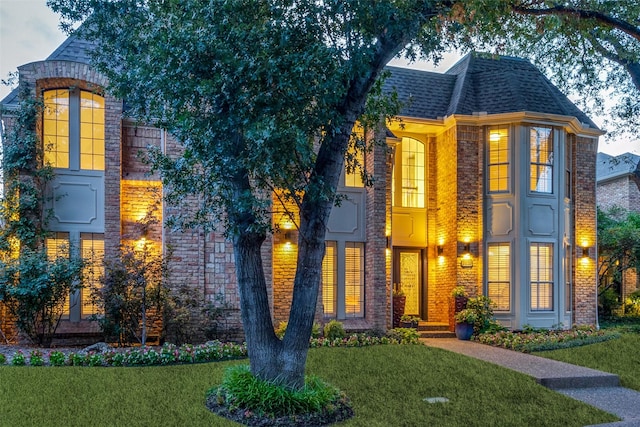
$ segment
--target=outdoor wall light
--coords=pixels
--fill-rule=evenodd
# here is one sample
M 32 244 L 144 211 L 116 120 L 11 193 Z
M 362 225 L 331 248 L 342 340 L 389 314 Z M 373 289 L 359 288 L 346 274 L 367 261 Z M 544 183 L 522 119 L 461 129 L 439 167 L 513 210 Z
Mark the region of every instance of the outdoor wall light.
M 286 230 L 283 235 L 283 239 L 285 243 L 293 243 L 293 232 L 290 230 Z
M 437 256 L 443 256 L 444 249 L 442 245 L 438 245 L 437 248 Z
M 589 256 L 589 248 L 590 247 L 586 246 L 582 248 L 582 257 L 584 258 L 588 258 Z

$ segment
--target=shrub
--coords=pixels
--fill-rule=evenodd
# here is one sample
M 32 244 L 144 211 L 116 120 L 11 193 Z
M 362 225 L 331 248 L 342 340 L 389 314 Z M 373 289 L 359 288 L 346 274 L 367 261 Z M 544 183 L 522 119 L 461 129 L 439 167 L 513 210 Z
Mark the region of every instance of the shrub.
M 325 383 L 316 377 L 306 377 L 303 389 L 298 391 L 258 379 L 251 373 L 248 365 L 239 365 L 227 369 L 223 378 L 221 385 L 208 391 L 208 395 L 225 402 L 228 406 L 240 408 L 244 410 L 275 417 L 317 412 L 340 399 L 341 394 L 338 389 Z
M 388 331 L 387 337 L 395 341 L 400 344 L 419 344 L 419 340 L 420 336 L 415 328 L 395 328 Z
M 489 298 L 485 296 L 479 296 L 477 297 L 469 298 L 467 302 L 466 310 L 471 310 L 475 312 L 476 318 L 474 325 L 474 336 L 485 331 L 491 327 L 493 320 L 493 310 L 492 306 L 493 304 Z
M 51 366 L 64 366 L 66 361 L 66 357 L 65 357 L 64 353 L 63 353 L 59 351 L 53 351 L 49 353 L 49 362 Z
M 29 354 L 29 364 L 32 366 L 43 366 L 44 364 L 44 358 L 42 352 L 39 350 L 31 350 Z
M 288 322 L 284 321 L 281 321 L 276 328 L 275 331 L 276 336 L 281 340 L 284 336 L 287 328 Z M 312 326 L 311 338 L 316 338 L 320 337 L 321 333 L 320 332 L 320 324 L 316 322 L 314 322 Z
M 24 355 L 21 350 L 18 350 L 14 355 L 11 362 L 13 366 L 23 366 L 26 364 L 26 360 Z
M 334 319 L 333 319 L 324 325 L 324 337 L 329 340 L 340 339 L 344 338 L 346 334 L 342 323 Z
M 0 365 L 4 365 L 6 362 L 6 356 L 2 353 L 0 353 Z
M 640 290 L 637 290 L 629 295 L 625 300 L 624 310 L 625 316 L 631 316 L 633 317 L 640 316 Z

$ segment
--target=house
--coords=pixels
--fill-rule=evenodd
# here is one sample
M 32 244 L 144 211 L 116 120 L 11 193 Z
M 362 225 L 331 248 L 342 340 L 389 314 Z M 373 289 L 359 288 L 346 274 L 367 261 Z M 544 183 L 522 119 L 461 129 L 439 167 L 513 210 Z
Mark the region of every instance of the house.
M 640 212 L 640 156 L 630 153 L 625 153 L 617 156 L 613 156 L 603 153 L 597 153 L 596 177 L 597 185 L 597 206 L 605 211 L 614 207 L 618 207 L 628 211 Z M 623 301 L 630 294 L 640 288 L 640 284 L 636 269 L 626 269 L 622 274 L 619 292 Z
M 328 224 L 318 320 L 337 318 L 350 330 L 391 328 L 392 289 L 399 286 L 406 295 L 406 312 L 429 322 L 450 325 L 451 289 L 462 284 L 470 295 L 486 295 L 494 301 L 496 318 L 509 328 L 566 326 L 597 323 L 595 166 L 598 141 L 603 132 L 525 59 L 468 54 L 444 74 L 392 67 L 384 90 L 395 90 L 405 103 L 400 122 L 384 130 L 389 149 L 366 153 L 366 166 L 377 177 L 373 186 L 365 188 L 356 175 L 344 174 L 338 190 L 349 197 L 333 210 Z M 102 91 L 107 80 L 88 64 L 88 43 L 71 35 L 48 59 L 19 66 L 20 82 L 46 102 L 41 127 L 47 158 L 57 173 L 51 189 L 53 217 L 48 226 L 54 233 L 49 244 L 68 242 L 87 252 L 111 254 L 123 240 L 154 242 L 158 248 L 173 246 L 173 280 L 197 288 L 205 302 L 221 299 L 233 309 L 227 312 L 224 327 L 230 334 L 241 333 L 232 246 L 220 233 L 197 230 L 174 232 L 156 223 L 141 233 L 139 223 L 151 211 L 160 221 L 177 208 L 161 202 L 161 184 L 137 158 L 137 152 L 153 144 L 169 152 L 179 151 L 179 144 L 166 131 L 122 118 L 123 102 Z M 275 323 L 287 319 L 296 257 L 295 235 L 287 216 L 274 215 L 273 221 L 280 229 L 263 247 L 267 279 Z M 82 303 L 71 305 L 59 331 L 70 333 L 96 328 L 87 318 L 94 312 L 85 294 L 72 296 Z M 10 110 L 18 105 L 17 89 L 1 102 Z M 2 118 L 11 127 L 11 112 Z

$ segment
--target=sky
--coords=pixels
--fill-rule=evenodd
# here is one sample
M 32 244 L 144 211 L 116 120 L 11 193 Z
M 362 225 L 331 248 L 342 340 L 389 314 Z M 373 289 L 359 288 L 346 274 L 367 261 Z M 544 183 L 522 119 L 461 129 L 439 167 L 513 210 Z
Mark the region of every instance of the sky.
M 16 72 L 18 66 L 32 62 L 45 59 L 66 39 L 66 35 L 59 29 L 59 17 L 46 6 L 46 0 L 0 0 L 0 78 L 6 80 L 10 72 Z M 640 141 L 610 141 L 600 138 L 599 151 L 612 155 L 616 155 L 628 152 L 640 154 Z M 436 69 L 429 63 L 406 64 L 403 60 L 393 60 L 392 65 L 438 71 L 443 72 L 457 60 L 457 56 L 451 53 Z M 11 91 L 9 87 L 0 84 L 0 101 Z M 597 117 L 592 117 L 593 121 L 600 126 L 603 121 Z

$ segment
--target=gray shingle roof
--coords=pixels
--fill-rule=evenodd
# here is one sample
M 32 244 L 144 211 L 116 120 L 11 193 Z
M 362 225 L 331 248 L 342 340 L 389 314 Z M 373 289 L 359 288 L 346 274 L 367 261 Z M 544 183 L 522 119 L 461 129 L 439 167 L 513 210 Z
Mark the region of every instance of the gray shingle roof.
M 437 118 L 455 114 L 468 115 L 478 112 L 493 114 L 525 111 L 531 112 L 555 114 L 575 117 L 581 122 L 593 128 L 598 127 L 563 94 L 533 65 L 525 59 L 501 56 L 489 56 L 472 52 L 464 57 L 444 74 L 422 71 L 401 69 L 388 67 L 392 74 L 385 84 L 385 90 L 395 88 L 401 101 L 410 100 L 401 115 L 424 118 Z
M 88 64 L 90 63 L 90 53 L 96 45 L 94 43 L 81 39 L 74 34 L 71 34 L 46 60 L 65 60 L 78 62 Z
M 640 156 L 630 153 L 626 153 L 616 156 L 615 157 L 604 153 L 597 153 L 596 174 L 596 181 L 599 182 L 616 178 L 631 174 L 639 170 L 640 162 Z

